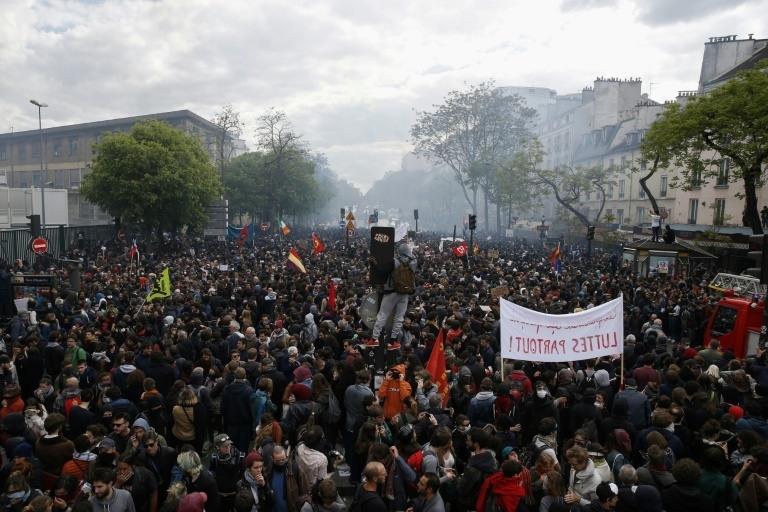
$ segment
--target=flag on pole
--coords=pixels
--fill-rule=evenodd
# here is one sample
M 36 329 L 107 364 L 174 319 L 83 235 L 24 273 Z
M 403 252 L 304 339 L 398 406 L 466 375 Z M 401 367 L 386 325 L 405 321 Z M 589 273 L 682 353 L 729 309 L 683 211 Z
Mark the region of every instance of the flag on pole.
M 440 329 L 428 361 L 426 367 L 427 372 L 431 375 L 443 399 L 443 407 L 447 402 L 449 389 L 446 372 L 446 362 L 444 346 L 445 334 L 444 330 Z
M 129 250 L 129 256 L 131 260 L 139 254 L 139 252 L 136 239 L 133 239 L 132 244 Z
M 312 237 L 313 255 L 316 254 L 323 253 L 325 250 L 325 245 L 318 235 L 316 233 L 312 233 Z
M 560 243 L 558 242 L 557 246 L 552 251 L 549 256 L 549 259 L 553 269 L 557 273 L 561 273 L 562 269 L 562 263 L 560 257 L 561 256 Z
M 466 242 L 462 242 L 458 245 L 453 247 L 452 251 L 453 251 L 454 256 L 458 257 L 459 258 L 463 258 L 467 256 L 467 246 Z
M 289 225 L 282 220 L 280 220 L 280 224 L 281 230 L 284 236 L 288 236 L 291 232 L 291 229 Z
M 294 247 L 289 250 L 288 261 L 290 263 L 301 272 L 305 274 L 307 273 L 306 269 L 301 260 L 298 253 Z
M 159 278 L 155 282 L 153 287 L 146 298 L 146 302 L 149 303 L 155 300 L 166 298 L 171 296 L 171 283 L 170 279 L 169 268 L 166 267 L 162 272 Z

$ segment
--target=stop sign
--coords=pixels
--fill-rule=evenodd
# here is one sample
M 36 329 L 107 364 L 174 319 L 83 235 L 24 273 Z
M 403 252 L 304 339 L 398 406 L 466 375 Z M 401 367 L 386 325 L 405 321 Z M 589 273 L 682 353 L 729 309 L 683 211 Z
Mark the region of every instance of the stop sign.
M 48 243 L 46 239 L 41 237 L 36 237 L 32 242 L 32 250 L 34 253 L 39 255 L 44 254 L 48 251 Z

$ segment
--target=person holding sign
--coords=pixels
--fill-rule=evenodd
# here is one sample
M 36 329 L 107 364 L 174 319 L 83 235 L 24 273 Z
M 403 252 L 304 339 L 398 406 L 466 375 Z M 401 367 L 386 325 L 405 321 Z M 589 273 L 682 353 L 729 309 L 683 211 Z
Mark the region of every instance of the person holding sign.
M 409 243 L 403 243 L 398 246 L 398 253 L 394 259 L 394 267 L 387 277 L 383 290 L 384 295 L 373 327 L 372 338 L 369 342 L 370 346 L 378 345 L 379 337 L 390 316 L 394 315 L 389 346 L 391 348 L 399 348 L 399 341 L 404 317 L 408 307 L 409 296 L 415 292 L 415 275 L 417 268 L 417 263 Z

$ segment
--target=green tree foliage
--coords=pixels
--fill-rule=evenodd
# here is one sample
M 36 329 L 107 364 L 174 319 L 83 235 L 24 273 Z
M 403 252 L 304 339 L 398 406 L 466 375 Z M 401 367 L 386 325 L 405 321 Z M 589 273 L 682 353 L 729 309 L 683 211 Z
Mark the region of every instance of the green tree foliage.
M 741 72 L 737 76 L 709 94 L 692 99 L 684 106 L 677 104 L 670 105 L 657 122 L 653 124 L 644 141 L 644 154 L 651 156 L 658 153 L 663 162 L 665 158 L 680 169 L 680 176 L 671 183 L 675 186 L 689 188 L 703 184 L 719 173 L 720 158 L 727 157 L 734 163 L 729 178 L 731 182 L 741 181 L 744 187 L 743 196 L 745 201 L 744 222 L 756 233 L 763 233 L 757 205 L 756 187 L 764 181 L 763 168 L 768 158 L 768 77 L 765 60 L 757 68 Z
M 272 222 L 288 216 L 298 217 L 314 213 L 331 198 L 331 189 L 321 186 L 315 175 L 315 162 L 306 154 L 283 154 L 279 175 L 275 175 L 275 155 L 267 152 L 251 152 L 232 159 L 225 167 L 223 181 L 232 216 L 238 216 L 241 223 L 245 217 Z
M 493 82 L 470 86 L 467 90 L 449 92 L 442 105 L 436 105 L 433 112 L 419 112 L 416 123 L 411 127 L 411 138 L 417 154 L 425 156 L 434 162 L 445 164 L 452 170 L 466 200 L 473 212 L 477 214 L 477 193 L 481 188 L 485 193 L 486 200 L 491 197 L 496 169 L 514 155 L 530 137 L 530 126 L 535 116 L 535 110 L 526 107 L 524 102 L 518 95 L 507 95 L 495 88 Z M 487 223 L 487 204 L 485 218 Z
M 81 191 L 86 198 L 112 215 L 126 222 L 140 224 L 147 232 L 177 229 L 186 226 L 196 230 L 204 224 L 206 206 L 220 194 L 221 187 L 217 173 L 199 140 L 160 121 L 137 123 L 129 133 L 115 133 L 107 135 L 94 147 L 96 156 L 92 164 L 92 171 L 83 181 Z

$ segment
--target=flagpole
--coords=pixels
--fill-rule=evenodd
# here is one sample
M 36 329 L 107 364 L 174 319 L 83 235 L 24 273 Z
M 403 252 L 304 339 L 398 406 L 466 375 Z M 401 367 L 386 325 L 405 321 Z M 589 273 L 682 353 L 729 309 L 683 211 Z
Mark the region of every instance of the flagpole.
M 142 310 L 146 303 L 147 303 L 147 300 L 148 294 L 144 299 L 142 303 L 139 307 L 137 311 L 133 316 L 134 320 Z
M 621 354 L 620 369 L 621 374 L 620 379 L 620 390 L 624 390 L 624 352 L 623 350 Z
M 503 382 L 505 381 L 504 376 L 504 359 L 502 356 L 500 360 L 501 361 L 500 366 L 500 370 L 501 382 Z

